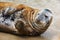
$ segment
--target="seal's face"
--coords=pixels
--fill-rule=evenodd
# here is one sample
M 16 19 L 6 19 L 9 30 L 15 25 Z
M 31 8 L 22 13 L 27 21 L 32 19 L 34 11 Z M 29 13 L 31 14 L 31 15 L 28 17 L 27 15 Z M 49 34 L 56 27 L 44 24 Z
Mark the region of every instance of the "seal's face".
M 39 24 L 40 26 L 40 24 L 44 26 L 51 20 L 52 16 L 52 12 L 48 9 L 46 9 L 42 10 L 40 13 L 39 11 L 35 18 L 36 25 L 37 24 Z

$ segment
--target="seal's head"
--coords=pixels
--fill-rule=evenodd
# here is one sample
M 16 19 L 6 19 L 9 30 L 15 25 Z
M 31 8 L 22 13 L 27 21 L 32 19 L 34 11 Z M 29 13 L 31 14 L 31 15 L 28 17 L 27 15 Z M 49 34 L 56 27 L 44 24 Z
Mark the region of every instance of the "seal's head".
M 42 26 L 45 26 L 52 18 L 52 13 L 49 9 L 46 9 L 42 10 L 40 13 L 39 11 L 35 18 L 36 25 L 37 24 L 41 25 L 39 24 L 45 24 Z
M 49 26 L 51 23 L 52 19 L 53 15 L 52 17 L 52 13 L 49 9 L 45 9 L 41 11 L 40 11 L 36 14 L 35 15 L 34 21 L 33 25 L 36 30 L 36 32 L 38 32 L 40 34 L 46 31 L 46 30 Z

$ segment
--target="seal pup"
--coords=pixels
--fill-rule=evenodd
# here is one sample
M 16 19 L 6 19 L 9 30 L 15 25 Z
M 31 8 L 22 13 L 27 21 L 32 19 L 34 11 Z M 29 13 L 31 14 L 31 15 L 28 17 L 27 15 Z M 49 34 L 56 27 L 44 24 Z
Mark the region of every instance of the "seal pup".
M 15 34 L 22 35 L 29 35 L 34 36 L 35 35 L 39 35 L 45 32 L 51 23 L 52 21 L 52 17 L 53 19 L 52 13 L 49 9 L 45 9 L 41 10 L 32 8 L 23 4 L 20 4 L 13 7 L 14 6 L 10 6 L 6 3 L 3 3 L 8 5 L 5 6 L 4 4 L 3 8 L 1 5 L 3 4 L 0 5 L 1 6 L 0 13 L 0 31 L 2 31 Z M 12 5 L 12 4 L 11 3 L 11 5 Z

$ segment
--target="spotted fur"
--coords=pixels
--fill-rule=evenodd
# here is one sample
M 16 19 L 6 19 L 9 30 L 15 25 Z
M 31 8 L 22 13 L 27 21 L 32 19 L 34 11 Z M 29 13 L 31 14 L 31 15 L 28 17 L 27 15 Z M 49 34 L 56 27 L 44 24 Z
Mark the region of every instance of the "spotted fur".
M 0 3 L 0 7 L 1 9 L 0 9 L 0 31 L 8 32 L 8 33 L 19 34 L 19 35 L 39 35 L 46 31 L 49 26 L 51 24 L 51 21 L 52 21 L 52 12 L 49 9 L 44 9 L 44 10 L 42 10 L 42 12 L 40 10 L 36 9 L 27 6 L 29 6 L 23 5 L 24 4 L 14 5 L 9 3 L 9 4 L 8 3 L 3 3 L 4 2 Z M 9 4 L 10 4 L 10 5 Z

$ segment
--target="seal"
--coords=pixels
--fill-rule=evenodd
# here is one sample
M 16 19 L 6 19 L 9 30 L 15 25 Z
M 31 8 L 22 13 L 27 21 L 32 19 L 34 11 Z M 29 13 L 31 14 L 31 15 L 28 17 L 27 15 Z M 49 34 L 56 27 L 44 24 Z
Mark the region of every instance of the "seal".
M 1 8 L 0 9 L 0 31 L 1 31 L 14 34 L 23 35 L 29 35 L 34 36 L 35 35 L 39 35 L 43 33 L 47 30 L 51 23 L 53 18 L 52 13 L 49 9 L 45 9 L 41 10 L 32 8 L 23 4 L 15 5 L 13 7 L 11 3 L 11 7 L 8 3 L 2 3 L 4 2 L 0 3 L 1 5 L 0 4 Z M 8 5 L 1 6 L 2 5 L 2 4 L 6 4 Z

